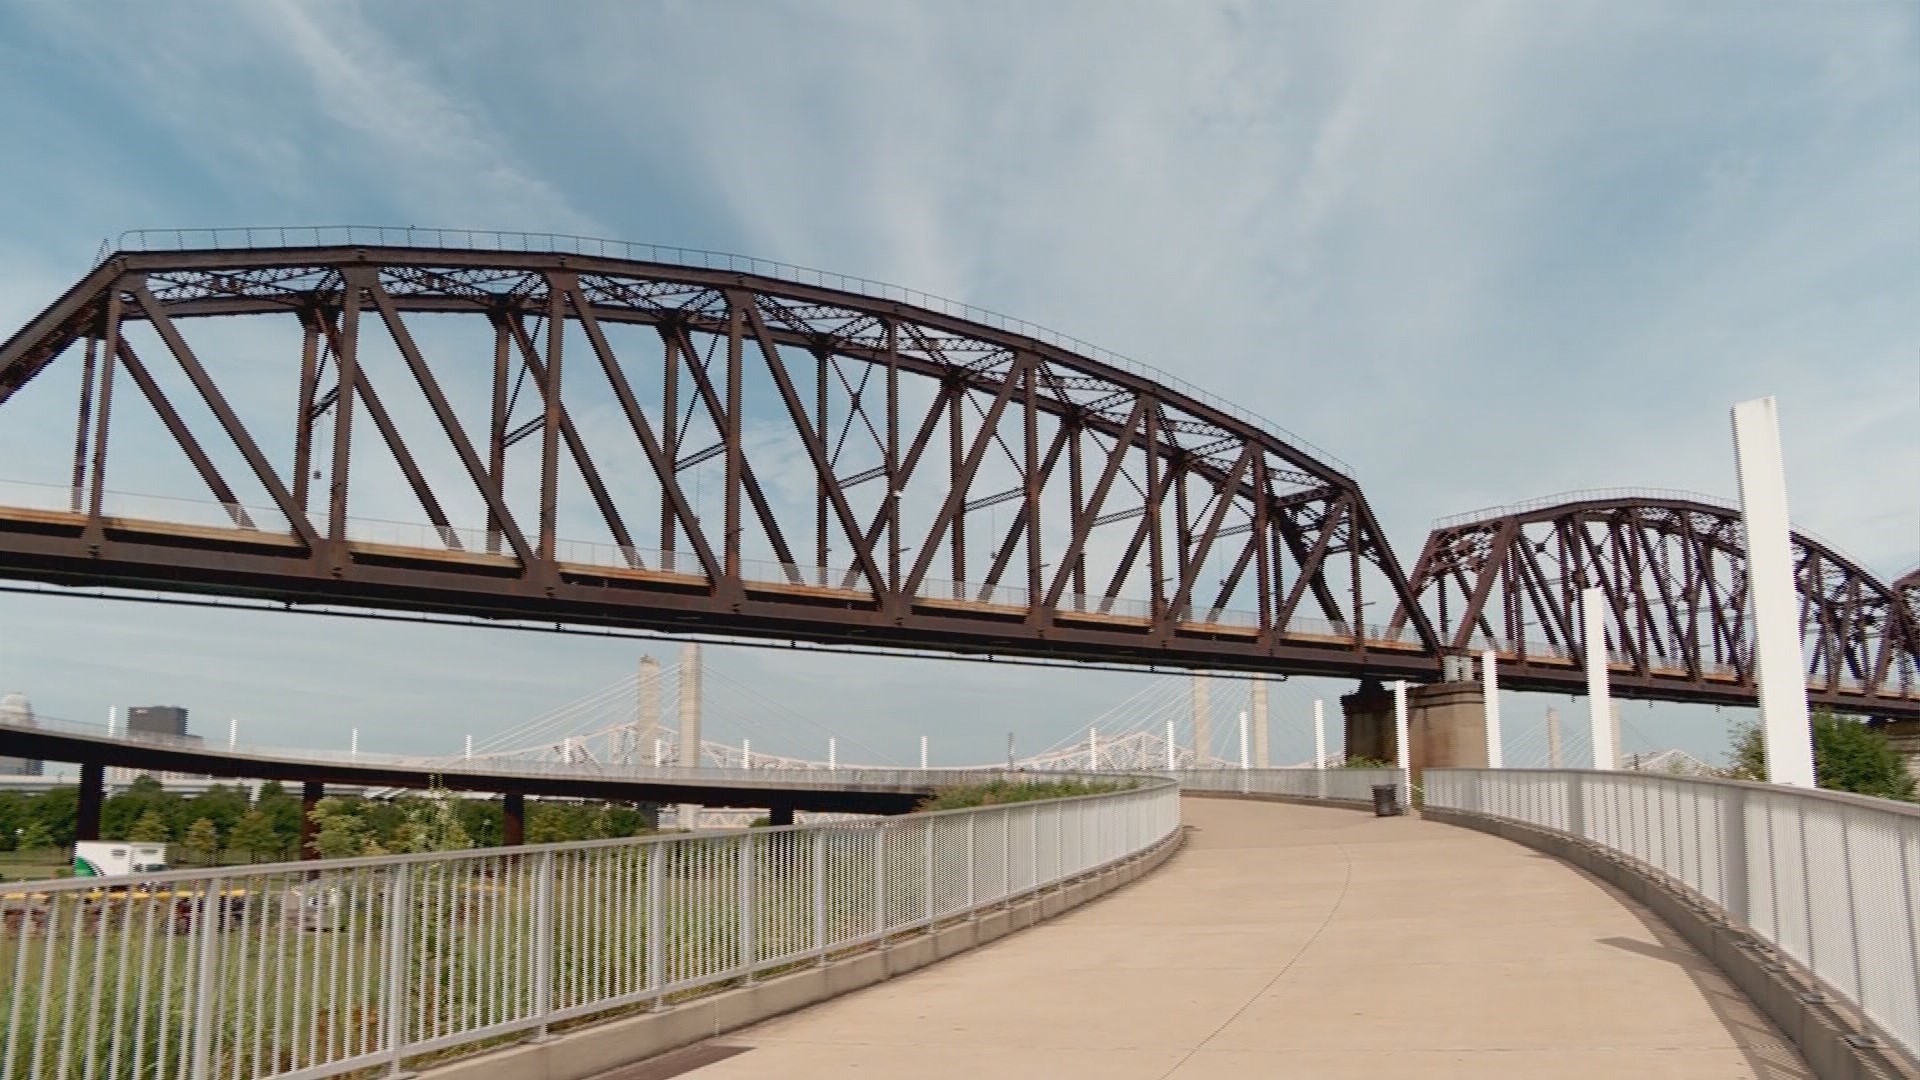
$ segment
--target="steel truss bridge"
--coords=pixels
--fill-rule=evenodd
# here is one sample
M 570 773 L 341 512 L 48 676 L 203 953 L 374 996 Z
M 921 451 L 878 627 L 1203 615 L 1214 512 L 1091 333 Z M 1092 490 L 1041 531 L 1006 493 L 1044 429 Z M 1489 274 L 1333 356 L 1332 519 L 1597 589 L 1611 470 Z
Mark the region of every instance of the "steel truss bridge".
M 1643 492 L 1563 499 L 1440 523 L 1408 576 L 1348 470 L 1263 420 L 1164 375 L 1039 328 L 907 290 L 750 259 L 568 237 L 344 228 L 134 234 L 0 348 L 0 576 L 22 581 L 574 625 L 1127 664 L 1435 680 L 1444 655 L 1492 647 L 1509 662 L 1513 688 L 1580 691 L 1572 608 L 1581 585 L 1606 589 L 1618 693 L 1735 703 L 1754 696 L 1738 514 L 1710 500 Z M 1804 533 L 1796 538 L 1810 687 L 1817 702 L 1855 712 L 1920 717 L 1912 586 L 1894 590 Z

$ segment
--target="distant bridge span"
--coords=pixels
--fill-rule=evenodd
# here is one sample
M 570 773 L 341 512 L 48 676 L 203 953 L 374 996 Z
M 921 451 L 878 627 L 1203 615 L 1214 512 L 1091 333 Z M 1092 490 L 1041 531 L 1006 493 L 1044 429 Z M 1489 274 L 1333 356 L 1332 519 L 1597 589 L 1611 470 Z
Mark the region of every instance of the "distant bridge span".
M 1449 654 L 1493 650 L 1501 657 L 1501 685 L 1516 689 L 1585 693 L 1579 600 L 1584 587 L 1599 587 L 1606 601 L 1611 690 L 1623 696 L 1740 705 L 1754 704 L 1754 669 L 1746 590 L 1746 541 L 1739 509 L 1706 496 L 1674 492 L 1618 490 L 1574 493 L 1443 520 L 1432 531 L 1411 576 L 1422 607 Z M 1843 712 L 1920 716 L 1913 612 L 1899 593 L 1820 539 L 1796 530 L 1791 541 L 1810 700 Z
M 1419 612 L 1388 636 L 1362 616 L 1406 606 L 1413 595 L 1358 485 L 1344 472 L 1227 405 L 1035 328 L 916 294 L 763 262 L 564 238 L 389 231 L 267 230 L 190 239 L 212 248 L 117 251 L 0 348 L 0 423 L 29 409 L 74 436 L 39 440 L 37 483 L 0 486 L 0 576 L 69 585 L 118 586 L 521 619 L 1109 662 L 1425 679 L 1437 672 L 1436 642 Z M 165 458 L 194 490 L 147 493 Z M 120 430 L 137 413 L 144 436 Z

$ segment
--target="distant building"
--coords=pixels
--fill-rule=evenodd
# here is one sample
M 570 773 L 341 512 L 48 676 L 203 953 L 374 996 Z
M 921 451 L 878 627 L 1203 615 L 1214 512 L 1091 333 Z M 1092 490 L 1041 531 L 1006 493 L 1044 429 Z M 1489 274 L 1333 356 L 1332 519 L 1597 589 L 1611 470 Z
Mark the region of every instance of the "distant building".
M 129 734 L 146 734 L 178 737 L 187 735 L 188 709 L 176 706 L 141 706 L 127 709 L 126 730 Z
M 32 706 L 25 696 L 17 692 L 11 692 L 0 698 L 0 724 L 21 727 L 38 727 Z M 44 761 L 11 757 L 0 757 L 0 776 L 39 776 L 44 774 Z
M 126 709 L 122 735 L 138 740 L 143 737 L 150 737 L 172 743 L 184 743 L 196 746 L 202 742 L 201 738 L 187 734 L 188 709 L 178 706 L 134 706 Z M 116 768 L 108 770 L 107 780 L 111 783 L 126 782 L 144 772 L 159 780 L 195 780 L 204 778 L 190 774 Z

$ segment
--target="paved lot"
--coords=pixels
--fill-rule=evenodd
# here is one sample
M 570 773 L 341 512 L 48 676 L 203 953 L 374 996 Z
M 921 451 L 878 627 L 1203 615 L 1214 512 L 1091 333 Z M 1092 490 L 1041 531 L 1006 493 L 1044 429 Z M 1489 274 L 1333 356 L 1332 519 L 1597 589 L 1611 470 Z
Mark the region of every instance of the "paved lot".
M 1780 1036 L 1699 954 L 1625 898 L 1557 861 L 1484 834 L 1411 819 L 1379 819 L 1349 810 L 1192 798 L 1183 807 L 1193 831 L 1186 849 L 1154 875 L 1104 900 L 970 954 L 717 1040 L 746 1051 L 683 1074 L 691 1080 L 865 1076 L 945 1080 L 1032 1078 L 1457 1077 L 1799 1078 L 1811 1076 Z

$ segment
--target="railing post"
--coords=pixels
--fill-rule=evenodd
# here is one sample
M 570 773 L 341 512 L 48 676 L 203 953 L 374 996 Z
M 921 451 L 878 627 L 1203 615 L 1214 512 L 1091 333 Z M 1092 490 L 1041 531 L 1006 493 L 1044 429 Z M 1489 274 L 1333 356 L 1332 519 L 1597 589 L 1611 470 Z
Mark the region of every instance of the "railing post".
M 934 819 L 925 819 L 922 824 L 924 839 L 925 870 L 924 875 L 925 899 L 924 908 L 927 925 L 931 928 L 935 915 L 935 886 L 936 882 L 935 865 Z
M 1011 867 L 1013 856 L 1011 847 L 1012 831 L 1010 810 L 1004 809 L 1000 811 L 1002 822 L 1003 842 L 1002 857 L 1002 889 L 1001 900 L 1004 905 L 1010 907 L 1012 899 L 1012 871 Z
M 816 827 L 813 832 L 813 933 L 814 947 L 818 954 L 820 964 L 826 964 L 827 936 L 827 880 L 826 865 L 827 859 L 826 828 Z
M 215 931 L 217 921 L 222 918 L 220 899 L 223 890 L 219 877 L 208 881 L 193 928 L 198 941 L 195 1000 L 193 1004 L 192 1055 L 191 1076 L 197 1080 L 206 1080 L 211 1074 L 214 992 L 214 952 L 219 938 Z M 50 956 L 55 947 L 50 940 L 46 947 Z M 60 1051 L 64 1059 L 66 1049 L 63 1045 Z M 81 919 L 80 913 L 76 910 L 75 920 Z
M 535 919 L 533 949 L 533 964 L 534 1015 L 537 1021 L 535 1037 L 536 1042 L 548 1038 L 548 1019 L 551 1009 L 554 916 L 553 899 L 555 852 L 548 850 L 541 853 L 536 873 L 535 892 Z
M 969 919 L 977 918 L 976 905 L 976 862 L 975 849 L 977 813 L 969 813 L 966 818 L 967 826 L 965 867 L 966 877 L 966 903 Z
M 385 914 L 386 986 L 386 1022 L 389 1060 L 389 1075 L 400 1075 L 402 1071 L 402 1050 L 406 1042 L 405 1019 L 409 990 L 406 979 L 411 881 L 411 865 L 402 864 L 394 868 L 390 882 Z
M 874 829 L 874 849 L 873 853 L 874 875 L 874 917 L 875 931 L 878 943 L 884 948 L 887 925 L 885 862 L 886 844 L 885 840 L 886 824 L 881 824 Z
M 657 1011 L 664 1008 L 666 978 L 664 888 L 667 853 L 678 841 L 664 841 L 649 847 L 646 886 L 646 941 L 647 985 L 654 993 L 653 1009 Z
M 757 946 L 755 938 L 757 924 L 755 908 L 756 898 L 754 885 L 756 844 L 754 833 L 750 830 L 740 836 L 736 863 L 739 918 L 738 929 L 739 959 L 745 982 L 752 983 Z
M 1729 787 L 1724 789 L 1723 811 L 1720 824 L 1720 859 L 1724 881 L 1722 906 L 1739 926 L 1748 926 L 1750 917 L 1749 884 L 1749 861 L 1746 818 L 1747 792 L 1743 788 Z
M 1569 830 L 1576 838 L 1587 839 L 1583 776 L 1575 771 L 1567 776 L 1567 791 Z

